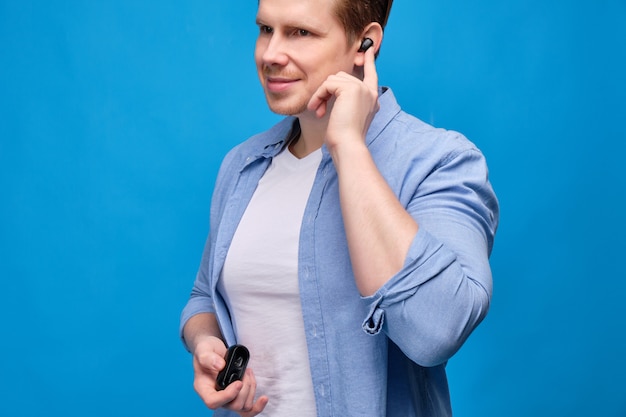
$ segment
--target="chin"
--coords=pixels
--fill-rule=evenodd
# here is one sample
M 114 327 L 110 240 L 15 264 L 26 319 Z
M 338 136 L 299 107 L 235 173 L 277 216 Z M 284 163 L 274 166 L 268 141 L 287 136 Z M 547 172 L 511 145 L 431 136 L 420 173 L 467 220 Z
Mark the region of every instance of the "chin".
M 308 102 L 289 102 L 286 100 L 279 100 L 271 98 L 268 96 L 266 96 L 266 100 L 271 111 L 277 114 L 287 116 L 297 116 L 307 111 Z

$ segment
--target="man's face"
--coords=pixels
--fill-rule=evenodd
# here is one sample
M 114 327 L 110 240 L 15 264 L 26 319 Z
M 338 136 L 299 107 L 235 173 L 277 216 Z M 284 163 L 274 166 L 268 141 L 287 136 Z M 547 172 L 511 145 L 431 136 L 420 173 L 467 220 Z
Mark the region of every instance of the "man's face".
M 344 29 L 335 16 L 333 10 L 334 0 L 260 0 L 257 16 L 257 22 L 260 32 L 256 43 L 255 58 L 258 73 L 270 109 L 278 114 L 291 115 L 299 115 L 305 112 L 308 103 L 313 94 L 329 75 L 335 74 L 340 71 L 351 73 L 354 67 L 355 48 L 347 43 L 347 39 Z

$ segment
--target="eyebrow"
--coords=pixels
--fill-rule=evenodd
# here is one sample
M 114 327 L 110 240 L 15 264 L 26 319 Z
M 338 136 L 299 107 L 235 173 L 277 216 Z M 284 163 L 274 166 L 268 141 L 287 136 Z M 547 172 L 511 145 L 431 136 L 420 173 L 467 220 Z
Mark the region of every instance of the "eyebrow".
M 327 29 L 323 26 L 322 22 L 314 21 L 303 21 L 289 20 L 287 21 L 281 22 L 281 26 L 285 28 L 296 29 L 302 29 L 317 33 L 326 33 Z M 263 25 L 264 26 L 273 27 L 273 25 L 263 19 L 263 16 L 257 16 L 256 21 L 256 25 L 259 26 Z

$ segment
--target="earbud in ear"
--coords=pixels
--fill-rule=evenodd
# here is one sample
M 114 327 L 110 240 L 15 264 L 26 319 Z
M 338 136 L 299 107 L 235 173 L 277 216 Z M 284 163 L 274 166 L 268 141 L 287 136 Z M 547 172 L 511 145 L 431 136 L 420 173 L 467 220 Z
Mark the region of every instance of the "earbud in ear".
M 364 52 L 368 50 L 374 44 L 373 40 L 369 38 L 365 38 L 362 42 L 358 51 L 359 52 Z

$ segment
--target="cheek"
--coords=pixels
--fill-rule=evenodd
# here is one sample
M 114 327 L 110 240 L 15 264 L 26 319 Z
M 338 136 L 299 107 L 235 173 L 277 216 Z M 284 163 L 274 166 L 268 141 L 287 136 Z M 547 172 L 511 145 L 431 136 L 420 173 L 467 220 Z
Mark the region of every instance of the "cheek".
M 337 45 L 337 47 L 330 50 L 317 62 L 324 62 L 323 71 L 329 75 L 338 73 L 342 71 L 351 74 L 354 68 L 354 61 L 353 59 L 346 49 L 342 48 L 342 45 Z

